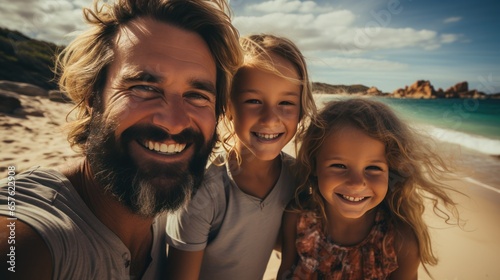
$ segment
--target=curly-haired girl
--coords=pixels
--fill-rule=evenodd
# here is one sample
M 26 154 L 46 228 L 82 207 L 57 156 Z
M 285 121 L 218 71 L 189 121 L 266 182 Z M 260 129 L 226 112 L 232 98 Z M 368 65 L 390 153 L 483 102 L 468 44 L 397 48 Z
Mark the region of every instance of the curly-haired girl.
M 438 181 L 449 171 L 441 157 L 437 154 L 407 125 L 398 118 L 389 107 L 382 103 L 367 99 L 348 99 L 327 104 L 316 121 L 312 122 L 305 133 L 298 156 L 300 185 L 296 193 L 294 204 L 285 214 L 283 222 L 283 259 L 277 279 L 291 277 L 297 279 L 417 279 L 419 263 L 433 265 L 437 264 L 437 259 L 433 252 L 427 226 L 422 217 L 425 199 L 430 199 L 435 213 L 449 222 L 453 216 L 460 223 L 455 203 L 446 192 L 451 189 Z

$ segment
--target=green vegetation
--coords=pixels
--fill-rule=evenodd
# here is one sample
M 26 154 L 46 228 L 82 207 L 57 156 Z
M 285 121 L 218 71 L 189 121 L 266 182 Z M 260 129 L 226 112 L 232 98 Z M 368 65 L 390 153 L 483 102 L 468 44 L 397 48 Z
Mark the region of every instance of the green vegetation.
M 54 66 L 55 53 L 63 48 L 52 43 L 32 39 L 19 32 L 0 27 L 0 80 L 7 80 L 28 83 L 39 86 L 48 90 L 57 88 L 57 84 L 54 78 L 55 76 L 52 70 Z
M 347 94 L 366 93 L 366 92 L 369 88 L 369 87 L 362 85 L 332 85 L 324 83 L 316 82 L 315 81 L 312 85 L 312 89 L 313 93 L 315 91 L 330 94 L 334 94 L 343 93 Z

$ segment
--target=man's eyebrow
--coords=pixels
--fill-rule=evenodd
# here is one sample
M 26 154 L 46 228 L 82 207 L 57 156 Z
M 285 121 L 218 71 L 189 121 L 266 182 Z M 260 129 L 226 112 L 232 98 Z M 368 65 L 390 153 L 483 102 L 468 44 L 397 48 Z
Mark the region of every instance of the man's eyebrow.
M 149 72 L 140 70 L 140 71 L 131 70 L 129 71 L 125 71 L 122 75 L 122 81 L 127 83 L 130 82 L 138 82 L 138 81 L 150 83 L 161 83 L 164 79 L 161 77 L 157 75 L 153 74 Z
M 210 81 L 206 80 L 202 80 L 194 78 L 190 80 L 189 84 L 194 88 L 208 92 L 216 96 L 216 88 L 214 83 Z

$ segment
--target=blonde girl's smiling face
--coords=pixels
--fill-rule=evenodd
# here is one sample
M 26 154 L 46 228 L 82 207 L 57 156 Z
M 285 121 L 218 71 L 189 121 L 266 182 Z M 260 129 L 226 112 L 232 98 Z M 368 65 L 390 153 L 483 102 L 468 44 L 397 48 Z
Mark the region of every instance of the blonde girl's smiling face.
M 301 86 L 298 81 L 300 79 L 298 73 L 290 62 L 274 54 L 272 58 L 278 71 L 293 80 L 253 67 L 244 67 L 239 70 L 234 82 L 230 106 L 230 113 L 237 138 L 236 148 L 243 157 L 251 154 L 261 160 L 271 160 L 277 157 L 283 148 L 294 136 L 296 132 L 301 108 Z
M 389 169 L 386 158 L 384 143 L 369 136 L 359 129 L 350 126 L 346 126 L 329 134 L 326 138 L 318 152 L 316 170 L 319 190 L 324 199 L 327 215 L 352 219 L 360 218 L 369 211 L 381 203 L 385 197 L 388 190 L 388 181 Z

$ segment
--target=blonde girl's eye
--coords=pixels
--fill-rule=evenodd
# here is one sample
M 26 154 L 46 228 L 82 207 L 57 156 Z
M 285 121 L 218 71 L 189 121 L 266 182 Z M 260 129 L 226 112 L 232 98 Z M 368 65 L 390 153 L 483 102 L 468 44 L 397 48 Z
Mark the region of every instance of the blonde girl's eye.
M 249 100 L 245 100 L 244 103 L 251 104 L 261 104 L 261 102 L 259 100 L 255 99 L 247 99 Z
M 278 104 L 282 105 L 291 106 L 297 105 L 293 102 L 289 101 L 283 101 Z
M 333 164 L 331 165 L 330 166 L 330 167 L 340 169 L 347 169 L 347 166 L 343 164 Z

